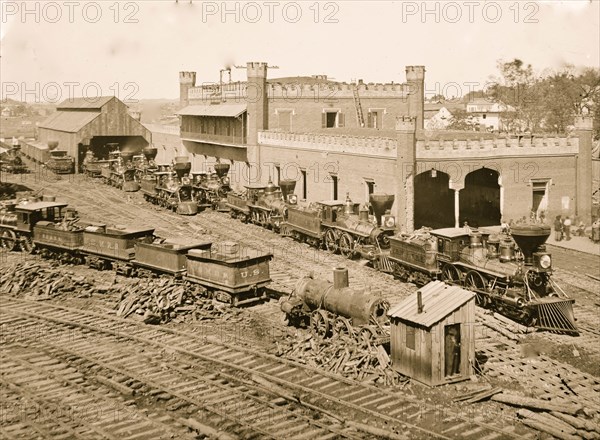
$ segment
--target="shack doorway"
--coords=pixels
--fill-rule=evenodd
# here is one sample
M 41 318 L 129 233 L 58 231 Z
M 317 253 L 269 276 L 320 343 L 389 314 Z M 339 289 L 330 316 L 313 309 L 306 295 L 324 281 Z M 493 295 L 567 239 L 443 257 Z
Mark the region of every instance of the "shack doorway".
M 460 373 L 461 357 L 461 345 L 460 343 L 461 339 L 460 324 L 452 324 L 444 326 L 444 340 L 445 362 L 445 376 L 447 377 L 461 374 Z

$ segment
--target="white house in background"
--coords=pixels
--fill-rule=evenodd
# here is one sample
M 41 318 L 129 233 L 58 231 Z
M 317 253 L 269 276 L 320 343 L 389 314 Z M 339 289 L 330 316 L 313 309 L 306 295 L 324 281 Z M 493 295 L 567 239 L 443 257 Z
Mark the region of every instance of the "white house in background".
M 447 128 L 453 117 L 453 111 L 460 109 L 464 110 L 464 104 L 457 102 L 436 102 L 432 103 L 424 103 L 424 128 L 427 130 L 442 130 Z
M 501 117 L 501 112 L 514 111 L 513 107 L 505 105 L 501 103 L 491 101 L 487 98 L 475 98 L 467 103 L 466 110 L 480 126 L 482 129 L 500 131 L 504 129 Z

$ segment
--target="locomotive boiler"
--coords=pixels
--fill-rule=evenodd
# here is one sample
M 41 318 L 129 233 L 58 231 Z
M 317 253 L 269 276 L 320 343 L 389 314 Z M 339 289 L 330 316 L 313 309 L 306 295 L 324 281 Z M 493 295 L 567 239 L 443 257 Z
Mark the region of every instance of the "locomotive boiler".
M 394 201 L 394 195 L 371 194 L 370 202 L 374 215 L 370 219 L 368 209 L 361 209 L 360 204 L 352 202 L 348 195 L 345 202 L 339 201 L 323 201 L 312 204 L 307 207 L 290 207 L 288 211 L 288 218 L 282 225 L 282 234 L 310 244 L 316 247 L 324 246 L 331 252 L 339 252 L 348 258 L 352 258 L 357 255 L 369 260 L 373 260 L 377 258 L 383 249 L 389 248 L 389 237 L 395 233 L 395 217 L 388 213 Z
M 48 169 L 57 174 L 70 174 L 74 172 L 74 159 L 67 155 L 67 151 L 61 150 L 55 150 L 58 146 L 58 141 L 49 141 L 48 144 L 49 155 L 45 165 Z
M 157 155 L 157 148 L 150 146 L 148 146 L 143 148 L 141 155 L 134 156 L 133 160 L 133 164 L 135 171 L 135 180 L 139 183 L 145 176 L 154 172 L 158 170 L 157 163 L 156 165 L 155 159 Z
M 348 270 L 344 268 L 335 268 L 333 274 L 333 283 L 326 280 L 307 277 L 299 280 L 291 296 L 281 303 L 281 308 L 290 323 L 296 325 L 309 325 L 312 332 L 317 336 L 322 337 L 346 335 L 356 337 L 365 342 L 371 341 L 377 338 L 384 337 L 386 333 L 384 328 L 387 324 L 387 318 L 386 314 L 390 304 L 377 293 L 371 293 L 349 287 L 348 280 Z

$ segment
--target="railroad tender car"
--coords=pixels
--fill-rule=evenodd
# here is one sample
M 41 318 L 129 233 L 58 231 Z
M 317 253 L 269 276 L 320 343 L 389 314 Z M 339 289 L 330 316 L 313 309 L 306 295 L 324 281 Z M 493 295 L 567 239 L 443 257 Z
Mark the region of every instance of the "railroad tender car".
M 266 286 L 270 283 L 269 262 L 274 255 L 253 249 L 240 247 L 238 243 L 230 242 L 223 242 L 218 246 L 208 249 L 195 249 L 188 252 L 187 261 L 187 272 L 185 279 L 193 283 L 197 283 L 203 286 L 206 290 L 205 294 L 225 302 L 229 302 L 235 306 L 266 299 Z
M 177 278 L 181 278 L 186 273 L 187 267 L 187 253 L 191 250 L 195 249 L 202 250 L 208 250 L 212 247 L 212 242 L 187 243 L 185 244 L 167 240 L 161 240 L 157 243 L 156 241 L 152 243 L 140 242 L 135 242 L 135 259 L 132 260 L 132 264 L 136 269 L 136 274 L 141 275 L 146 272 L 169 274 Z
M 128 228 L 124 226 L 115 226 L 111 227 L 104 224 L 91 224 L 83 228 L 83 244 L 79 250 L 85 255 L 86 264 L 91 267 L 101 270 L 106 269 L 111 267 L 119 273 L 127 275 L 131 274 L 131 263 L 135 257 L 135 243 L 139 241 L 150 243 L 154 241 L 154 229 L 146 228 Z

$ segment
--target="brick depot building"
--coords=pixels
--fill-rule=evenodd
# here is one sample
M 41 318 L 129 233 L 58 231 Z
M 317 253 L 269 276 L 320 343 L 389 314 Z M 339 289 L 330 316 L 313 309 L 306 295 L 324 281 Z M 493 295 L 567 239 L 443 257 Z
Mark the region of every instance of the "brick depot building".
M 230 179 L 238 189 L 249 183 L 294 179 L 298 181 L 295 192 L 303 200 L 345 199 L 346 192 L 355 201 L 367 201 L 371 192 L 394 194 L 396 198 L 393 209 L 402 228 L 408 230 L 423 226 L 442 227 L 462 225 L 464 221 L 481 226 L 499 224 L 502 217 L 507 220 L 529 216 L 532 210 L 549 218 L 559 214 L 578 216 L 590 224 L 592 196 L 592 119 L 585 117 L 578 118 L 574 133 L 566 137 L 510 136 L 473 132 L 423 131 L 425 69 L 421 66 L 406 66 L 406 84 L 349 84 L 330 81 L 325 76 L 273 79 L 267 80 L 267 63 L 247 63 L 247 81 L 195 87 L 196 73 L 180 72 L 180 137 L 183 148 L 178 145 L 171 155 L 188 154 L 195 170 L 208 168 L 218 160 L 233 163 Z

